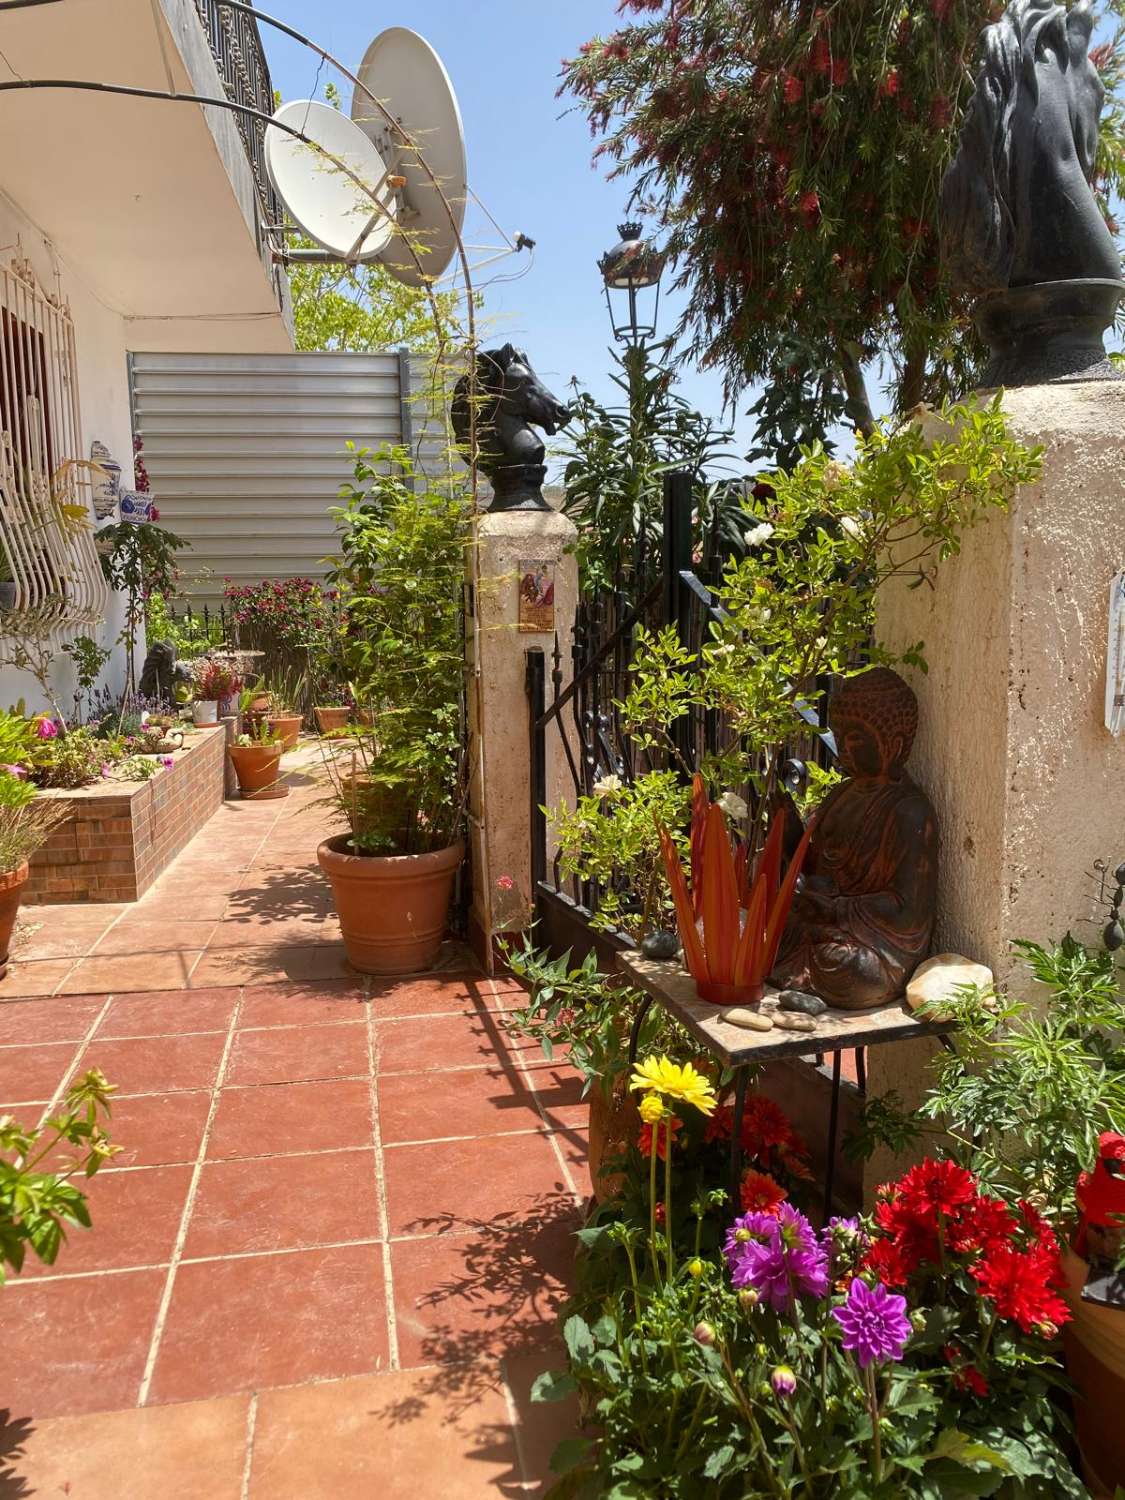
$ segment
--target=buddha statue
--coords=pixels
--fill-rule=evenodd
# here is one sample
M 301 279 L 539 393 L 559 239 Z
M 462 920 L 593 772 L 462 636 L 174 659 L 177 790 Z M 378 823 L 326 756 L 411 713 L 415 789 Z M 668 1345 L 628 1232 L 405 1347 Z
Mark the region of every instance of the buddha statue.
M 805 860 L 801 886 L 790 912 L 771 980 L 777 986 L 816 994 L 834 1008 L 861 1011 L 898 999 L 916 967 L 928 954 L 934 921 L 939 837 L 933 807 L 904 770 L 917 729 L 918 707 L 914 692 L 896 672 L 877 666 L 844 681 L 829 702 L 829 724 L 836 741 L 839 764 L 847 779 L 831 791 L 820 808 Z M 794 846 L 802 831 L 799 814 L 786 792 L 778 809 L 787 819 L 786 843 Z

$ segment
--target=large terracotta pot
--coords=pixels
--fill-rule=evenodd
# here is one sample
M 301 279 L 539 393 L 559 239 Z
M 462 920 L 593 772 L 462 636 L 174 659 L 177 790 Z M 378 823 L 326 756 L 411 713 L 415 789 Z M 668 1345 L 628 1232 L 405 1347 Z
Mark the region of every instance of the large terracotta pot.
M 1125 1336 L 1125 1310 L 1110 1309 L 1082 1301 L 1081 1292 L 1089 1271 L 1088 1263 L 1067 1247 L 1062 1254 L 1066 1281 L 1064 1293 L 1074 1318 L 1063 1330 L 1068 1371 L 1079 1392 L 1075 1402 L 1076 1427 L 1088 1486 L 1097 1500 L 1110 1500 L 1115 1485 L 1125 1480 Z
M 350 835 L 343 834 L 322 842 L 317 851 L 319 864 L 331 883 L 349 963 L 361 972 L 380 974 L 410 973 L 428 968 L 437 956 L 443 940 L 453 883 L 465 850 L 461 843 L 425 855 L 361 856 L 348 852 Z
M 302 723 L 302 716 L 298 714 L 285 714 L 276 713 L 268 715 L 268 722 L 272 731 L 280 737 L 280 746 L 283 751 L 288 751 L 296 748 Z
M 620 1196 L 624 1185 L 624 1173 L 605 1171 L 603 1163 L 623 1155 L 627 1147 L 636 1143 L 641 1123 L 635 1100 L 629 1089 L 627 1075 L 615 1079 L 612 1096 L 608 1099 L 600 1082 L 594 1085 L 590 1094 L 588 1144 L 588 1159 L 591 1184 L 596 1201 L 603 1203 Z
M 288 788 L 280 783 L 279 772 L 282 748 L 279 743 L 244 746 L 229 746 L 228 751 L 238 779 L 240 791 L 244 799 L 255 799 L 262 800 L 282 797 L 288 795 Z
M 321 734 L 326 736 L 335 730 L 343 729 L 348 723 L 350 715 L 350 709 L 346 707 L 314 707 L 314 711 Z
M 22 893 L 22 889 L 28 878 L 29 866 L 26 861 L 12 871 L 0 872 L 0 980 L 6 975 L 10 944 Z

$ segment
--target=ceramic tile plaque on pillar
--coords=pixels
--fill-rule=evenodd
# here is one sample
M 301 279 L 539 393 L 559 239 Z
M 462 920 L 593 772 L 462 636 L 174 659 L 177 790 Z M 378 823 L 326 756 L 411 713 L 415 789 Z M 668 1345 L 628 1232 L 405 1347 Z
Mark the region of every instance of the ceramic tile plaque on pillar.
M 519 567 L 518 621 L 520 633 L 549 633 L 555 630 L 555 561 L 545 560 L 520 560 Z

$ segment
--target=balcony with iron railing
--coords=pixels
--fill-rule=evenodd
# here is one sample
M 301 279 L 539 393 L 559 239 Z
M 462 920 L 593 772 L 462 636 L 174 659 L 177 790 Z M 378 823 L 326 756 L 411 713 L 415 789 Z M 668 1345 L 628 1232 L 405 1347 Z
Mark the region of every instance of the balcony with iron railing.
M 212 0 L 194 0 L 227 96 L 233 102 L 270 114 L 274 108 L 274 92 L 260 34 L 255 19 Z M 274 225 L 282 222 L 283 210 L 270 182 L 265 164 L 264 143 L 266 127 L 264 121 L 238 113 L 235 117 L 255 180 L 264 224 Z

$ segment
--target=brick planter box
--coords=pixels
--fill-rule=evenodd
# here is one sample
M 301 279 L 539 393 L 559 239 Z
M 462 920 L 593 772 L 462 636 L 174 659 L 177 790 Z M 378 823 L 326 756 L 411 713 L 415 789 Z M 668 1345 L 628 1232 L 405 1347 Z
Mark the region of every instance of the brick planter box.
M 47 844 L 32 858 L 29 879 L 22 896 L 23 904 L 135 901 L 139 898 L 218 809 L 223 799 L 225 732 L 222 726 L 188 733 L 184 750 L 174 753 L 174 765 L 145 782 L 111 781 L 75 790 L 60 790 L 44 794 L 72 805 L 73 815 L 57 827 Z

